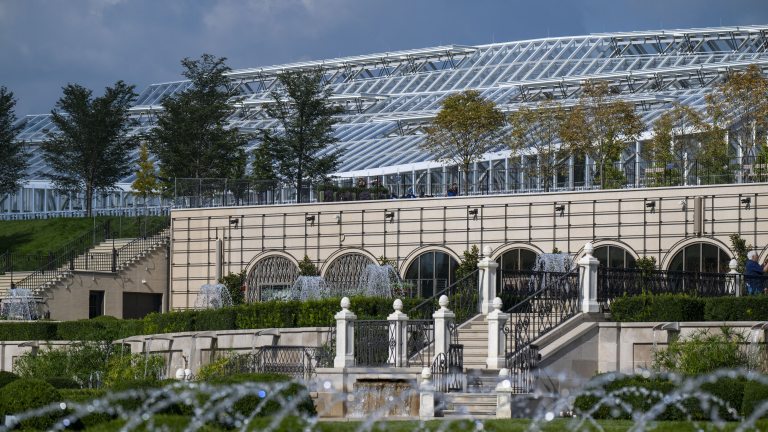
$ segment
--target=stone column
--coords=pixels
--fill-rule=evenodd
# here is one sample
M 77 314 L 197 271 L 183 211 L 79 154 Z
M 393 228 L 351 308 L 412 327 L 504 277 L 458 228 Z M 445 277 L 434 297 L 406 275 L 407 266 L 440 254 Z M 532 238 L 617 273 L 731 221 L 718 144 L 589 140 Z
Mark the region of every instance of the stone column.
M 435 391 L 434 386 L 431 381 L 432 375 L 430 367 L 423 367 L 421 374 L 422 380 L 419 387 L 420 400 L 419 413 L 420 419 L 425 420 L 433 419 L 435 416 Z
M 488 327 L 488 355 L 486 360 L 486 364 L 489 369 L 502 369 L 505 365 L 506 334 L 504 332 L 504 328 L 508 320 L 510 315 L 501 311 L 503 304 L 500 298 L 496 297 L 493 302 L 493 306 L 494 310 L 487 315 Z
M 354 353 L 354 321 L 358 318 L 355 314 L 349 310 L 350 305 L 350 301 L 348 297 L 343 297 L 340 303 L 342 310 L 335 315 L 336 323 L 336 355 L 334 361 L 334 367 L 341 368 L 354 366 L 355 362 Z
M 732 259 L 729 263 L 730 272 L 728 273 L 727 288 L 728 293 L 739 297 L 742 295 L 741 288 L 742 290 L 742 275 L 737 271 L 738 263 L 736 259 Z
M 492 310 L 492 302 L 496 295 L 496 280 L 498 264 L 490 258 L 492 251 L 491 246 L 486 246 L 483 250 L 484 257 L 477 263 L 480 270 L 479 287 L 479 295 L 478 304 L 479 312 L 485 315 L 489 314 Z
M 455 319 L 455 314 L 447 308 L 449 301 L 448 297 L 446 295 L 442 295 L 439 300 L 440 309 L 433 313 L 433 316 L 435 328 L 435 357 L 442 353 L 447 355 L 450 342 L 450 336 L 449 327 Z
M 389 336 L 391 339 L 394 335 L 395 342 L 393 347 L 390 343 L 390 349 L 389 362 L 396 367 L 405 367 L 407 364 L 407 329 L 408 315 L 402 312 L 403 305 L 402 300 L 396 299 L 393 303 L 394 312 L 387 317 L 389 324 Z
M 512 388 L 510 378 L 510 371 L 503 367 L 499 372 L 499 382 L 496 387 L 497 399 L 496 418 L 510 419 L 512 416 L 512 408 L 511 404 L 512 398 Z
M 594 249 L 592 243 L 588 242 L 584 248 L 585 253 L 584 257 L 579 260 L 578 264 L 580 268 L 580 281 L 582 312 L 589 313 L 599 312 L 599 305 L 597 302 L 597 276 L 599 261 L 591 255 Z

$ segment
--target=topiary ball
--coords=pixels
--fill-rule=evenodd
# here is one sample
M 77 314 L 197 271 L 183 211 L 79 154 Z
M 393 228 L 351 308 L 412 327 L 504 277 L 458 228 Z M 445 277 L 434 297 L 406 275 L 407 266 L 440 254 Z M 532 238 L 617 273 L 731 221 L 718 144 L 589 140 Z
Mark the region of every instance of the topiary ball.
M 61 395 L 52 385 L 41 379 L 24 378 L 13 381 L 0 389 L 0 415 L 6 415 L 22 413 L 29 410 L 46 406 L 53 403 L 61 401 Z M 56 421 L 57 415 L 53 414 L 50 415 L 40 416 L 28 419 L 21 422 L 22 429 L 31 429 L 44 430 L 49 428 Z

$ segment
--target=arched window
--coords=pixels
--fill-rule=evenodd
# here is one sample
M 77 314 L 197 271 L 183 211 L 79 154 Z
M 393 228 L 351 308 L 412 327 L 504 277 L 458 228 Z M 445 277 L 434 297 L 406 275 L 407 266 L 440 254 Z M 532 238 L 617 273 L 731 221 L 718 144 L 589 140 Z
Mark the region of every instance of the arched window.
M 529 249 L 521 248 L 514 248 L 516 249 L 511 249 L 505 252 L 496 260 L 499 265 L 500 271 L 521 270 L 531 270 L 534 268 L 538 254 Z
M 728 266 L 730 259 L 728 253 L 716 245 L 701 242 L 688 245 L 676 254 L 671 261 L 668 270 L 675 271 L 705 272 L 710 273 L 723 273 L 729 270 Z
M 514 302 L 520 299 L 514 296 L 526 295 L 528 289 L 531 272 L 535 266 L 537 260 L 538 254 L 531 250 L 523 248 L 516 248 L 508 250 L 501 255 L 496 261 L 499 266 L 499 277 L 496 278 L 497 294 L 502 300 L 506 306 L 511 306 L 510 302 Z
M 419 255 L 409 266 L 405 274 L 405 282 L 414 285 L 409 294 L 412 296 L 430 297 L 441 290 L 445 288 L 455 281 L 455 273 L 458 263 L 449 255 L 443 252 L 437 251 L 430 251 Z
M 623 247 L 612 245 L 605 245 L 603 246 L 599 246 L 594 249 L 593 256 L 600 261 L 600 265 L 610 268 L 636 268 L 636 261 L 632 254 Z
M 334 259 L 328 267 L 323 276 L 323 278 L 330 288 L 333 295 L 340 296 L 353 295 L 357 291 L 360 279 L 365 270 L 366 266 L 374 262 L 363 254 L 357 253 L 348 253 Z
M 287 291 L 294 283 L 299 275 L 299 268 L 290 260 L 282 256 L 269 256 L 257 262 L 251 270 L 247 278 L 247 301 L 252 302 L 268 300 L 281 297 L 281 293 Z

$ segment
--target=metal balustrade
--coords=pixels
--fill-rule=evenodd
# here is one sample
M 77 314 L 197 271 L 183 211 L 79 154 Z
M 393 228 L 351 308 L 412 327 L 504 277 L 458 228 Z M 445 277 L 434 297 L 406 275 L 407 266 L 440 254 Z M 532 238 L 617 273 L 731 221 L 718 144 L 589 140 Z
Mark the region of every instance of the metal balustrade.
M 437 292 L 433 295 L 407 311 L 409 318 L 416 319 L 427 319 L 431 318 L 433 313 L 439 308 L 438 301 L 442 295 L 448 296 L 450 308 L 456 315 L 455 319 L 458 324 L 462 324 L 477 314 L 478 294 L 478 285 L 479 269 L 474 271 L 447 287 Z
M 395 348 L 397 343 L 394 326 L 390 326 L 389 320 L 358 320 L 354 322 L 354 354 L 356 366 L 376 367 L 393 365 L 395 361 Z
M 295 378 L 305 380 L 315 377 L 317 367 L 327 366 L 329 353 L 326 347 L 290 346 L 265 346 L 255 349 L 253 353 L 232 356 L 226 364 L 225 369 L 226 374 L 245 373 L 276 373 L 288 375 Z

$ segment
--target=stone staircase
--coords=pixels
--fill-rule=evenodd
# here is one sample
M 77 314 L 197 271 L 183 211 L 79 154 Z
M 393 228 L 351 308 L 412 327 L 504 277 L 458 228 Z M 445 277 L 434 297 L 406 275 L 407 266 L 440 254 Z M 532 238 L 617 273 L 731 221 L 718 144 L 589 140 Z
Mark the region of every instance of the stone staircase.
M 457 393 L 448 393 L 444 394 L 441 404 L 443 417 L 456 419 L 461 418 L 496 418 L 497 397 L 495 393 Z

